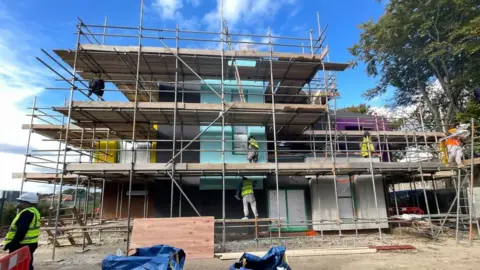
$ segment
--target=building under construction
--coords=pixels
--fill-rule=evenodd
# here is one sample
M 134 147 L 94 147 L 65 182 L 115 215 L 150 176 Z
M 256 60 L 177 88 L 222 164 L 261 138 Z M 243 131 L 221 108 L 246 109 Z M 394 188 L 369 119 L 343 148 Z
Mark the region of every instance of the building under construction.
M 420 192 L 424 212 L 422 216 L 434 238 L 446 222 L 456 221 L 458 235 L 460 224 L 477 225 L 473 205 L 474 187 L 479 183 L 474 178 L 475 159 L 471 158 L 461 170 L 443 163 L 439 143 L 445 135 L 443 127 L 424 122 L 421 114 L 417 119 L 397 119 L 337 111 L 336 100 L 342 95 L 335 75 L 348 69 L 350 64 L 331 61 L 326 43 L 326 27 L 305 33 L 305 38 L 233 33 L 221 22 L 221 32 L 145 28 L 141 18 L 139 27 L 87 24 L 79 20 L 75 47 L 54 50 L 54 54 L 44 51 L 46 58 L 38 60 L 56 74 L 63 85 L 47 89 L 70 94 L 63 104 L 34 105 L 30 109 L 31 122 L 22 128 L 45 137 L 53 149 L 27 149 L 25 171 L 16 175 L 25 180 L 53 183 L 57 194 L 67 187 L 86 190 L 86 201 L 81 203 L 74 195 L 75 223 L 85 240 L 86 230 L 103 229 L 107 233 L 105 222 L 126 220 L 127 248 L 130 243 L 131 220 L 149 217 L 156 218 L 211 216 L 215 218 L 215 237 L 221 247 L 236 235 L 245 235 L 253 239 L 285 238 L 299 232 L 316 231 L 319 237 L 332 232 L 355 231 L 375 229 L 380 241 L 385 230 L 401 222 L 398 218 L 403 212 L 395 188 L 407 185 Z M 243 221 L 243 204 L 234 197 L 242 176 L 256 180 L 255 195 L 260 218 Z M 447 181 L 456 193 L 445 209 L 440 205 L 435 186 Z M 360 155 L 360 142 L 368 129 L 375 148 L 375 154 L 365 158 Z M 259 144 L 257 164 L 247 161 L 247 139 L 253 135 Z M 99 215 L 88 207 L 88 194 L 97 189 L 102 191 Z M 71 225 L 62 222 L 61 204 L 57 204 L 48 224 L 50 229 Z M 90 80 L 105 81 L 104 95 L 91 95 Z M 475 131 L 465 145 L 475 146 Z M 52 244 L 61 237 L 51 234 Z M 93 226 L 86 227 L 90 218 Z

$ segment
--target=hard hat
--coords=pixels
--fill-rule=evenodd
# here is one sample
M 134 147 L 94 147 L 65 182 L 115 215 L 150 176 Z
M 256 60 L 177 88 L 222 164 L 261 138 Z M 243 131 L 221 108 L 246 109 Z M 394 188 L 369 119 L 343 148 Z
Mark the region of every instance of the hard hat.
M 22 201 L 27 202 L 34 204 L 37 204 L 39 200 L 39 199 L 36 193 L 29 192 L 21 194 L 19 198 L 17 198 L 18 201 Z

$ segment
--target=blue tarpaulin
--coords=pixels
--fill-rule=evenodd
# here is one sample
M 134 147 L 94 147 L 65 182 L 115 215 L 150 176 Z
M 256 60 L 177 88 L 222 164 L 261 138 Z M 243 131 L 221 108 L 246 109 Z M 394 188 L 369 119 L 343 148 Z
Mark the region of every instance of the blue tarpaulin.
M 286 249 L 282 245 L 277 247 L 272 247 L 263 257 L 259 257 L 248 253 L 244 253 L 240 258 L 238 262 L 230 266 L 229 270 L 242 270 L 246 269 L 251 270 L 275 270 L 280 269 L 291 270 L 286 259 L 286 254 L 285 256 Z
M 182 270 L 184 265 L 186 256 L 184 250 L 165 245 L 158 245 L 147 248 L 137 248 L 135 253 L 131 256 L 116 256 L 110 255 L 105 258 L 102 263 L 102 270 L 108 270 L 114 269 L 123 270 L 139 270 L 143 269 L 154 270 Z

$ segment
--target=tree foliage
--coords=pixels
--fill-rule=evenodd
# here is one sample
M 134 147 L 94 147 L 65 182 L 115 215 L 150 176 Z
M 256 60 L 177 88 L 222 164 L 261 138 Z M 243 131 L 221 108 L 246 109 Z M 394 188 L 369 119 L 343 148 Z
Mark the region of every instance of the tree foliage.
M 377 22 L 369 21 L 360 25 L 361 32 L 360 41 L 349 50 L 358 60 L 366 63 L 368 75 L 381 78 L 377 86 L 364 92 L 364 97 L 371 99 L 386 93 L 388 87 L 392 85 L 395 89 L 394 106 L 406 106 L 414 104 L 420 104 L 426 108 L 436 123 L 440 125 L 441 112 L 448 123 L 453 122 L 456 116 L 464 107 L 474 88 L 480 84 L 480 8 L 477 0 L 391 0 L 386 7 L 386 11 Z M 434 81 L 439 82 L 441 92 L 432 93 L 428 88 Z
M 347 112 L 357 113 L 366 114 L 371 113 L 371 106 L 366 104 L 362 104 L 358 105 L 354 105 L 340 109 L 340 111 Z
M 457 121 L 464 123 L 471 123 L 471 119 L 474 119 L 474 131 L 473 136 L 478 139 L 474 139 L 474 147 L 475 157 L 480 157 L 480 103 L 473 99 L 467 103 L 465 110 L 457 115 Z M 471 140 L 469 145 L 469 143 L 465 144 L 469 149 L 466 149 L 466 154 L 470 159 L 470 148 Z
M 480 103 L 472 99 L 467 104 L 463 112 L 459 113 L 457 116 L 458 121 L 465 123 L 470 123 L 472 118 L 473 119 L 475 120 L 475 126 L 480 129 Z

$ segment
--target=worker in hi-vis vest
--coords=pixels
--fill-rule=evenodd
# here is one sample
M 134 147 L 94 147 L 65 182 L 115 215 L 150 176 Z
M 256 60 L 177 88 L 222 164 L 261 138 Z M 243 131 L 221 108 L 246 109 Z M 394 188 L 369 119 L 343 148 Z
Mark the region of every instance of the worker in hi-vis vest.
M 28 246 L 31 254 L 30 269 L 33 269 L 33 254 L 38 246 L 38 241 L 40 233 L 40 213 L 36 208 L 39 198 L 35 193 L 24 193 L 16 200 L 18 201 L 17 208 L 19 212 L 13 220 L 11 224 L 8 232 L 3 242 L 4 250 L 9 250 L 9 254 L 25 246 Z
M 243 205 L 244 217 L 241 219 L 247 220 L 249 215 L 248 203 L 250 206 L 255 217 L 256 219 L 258 216 L 258 214 L 256 205 L 256 201 L 254 195 L 254 189 L 256 182 L 249 179 L 245 177 L 242 177 L 242 180 L 238 187 L 236 196 L 234 197 L 236 198 L 243 201 Z
M 464 165 L 462 161 L 463 155 L 463 151 L 461 139 L 459 136 L 454 136 L 447 139 L 446 139 L 445 143 L 447 147 L 448 155 L 448 164 L 452 164 L 455 161 L 458 167 L 464 167 Z M 452 134 L 456 132 L 456 128 L 448 129 L 448 133 Z
M 360 144 L 361 153 L 362 157 L 367 158 L 368 158 L 375 153 L 375 149 L 371 139 L 370 134 L 367 130 L 366 132 L 365 130 L 362 142 Z
M 257 142 L 253 136 L 250 136 L 248 142 L 248 156 L 247 156 L 249 164 L 250 163 L 257 163 L 258 161 L 258 152 L 259 146 Z

